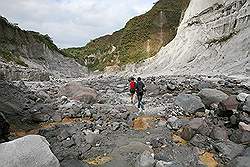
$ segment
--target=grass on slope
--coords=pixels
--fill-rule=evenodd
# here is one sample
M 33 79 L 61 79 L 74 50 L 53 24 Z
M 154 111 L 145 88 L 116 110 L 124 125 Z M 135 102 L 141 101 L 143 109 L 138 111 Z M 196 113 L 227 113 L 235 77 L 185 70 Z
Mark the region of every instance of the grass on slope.
M 74 48 L 64 49 L 68 56 L 75 58 L 80 63 L 88 66 L 92 70 L 104 70 L 108 66 L 117 65 L 121 66 L 130 63 L 136 63 L 140 62 L 149 57 L 154 56 L 158 52 L 160 48 L 168 43 L 175 37 L 178 25 L 181 18 L 182 13 L 186 8 L 190 0 L 161 0 L 155 4 L 155 5 L 150 11 L 145 14 L 136 17 L 130 20 L 123 29 L 113 33 L 112 35 L 107 35 L 93 40 L 89 42 L 86 46 L 78 48 Z

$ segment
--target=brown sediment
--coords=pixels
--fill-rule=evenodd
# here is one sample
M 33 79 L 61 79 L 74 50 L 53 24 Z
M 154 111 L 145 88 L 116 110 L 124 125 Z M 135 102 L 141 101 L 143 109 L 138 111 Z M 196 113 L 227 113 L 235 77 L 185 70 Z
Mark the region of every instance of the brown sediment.
M 214 154 L 207 152 L 203 153 L 203 154 L 199 156 L 199 158 L 203 163 L 205 165 L 209 167 L 217 167 L 218 166 L 218 162 L 214 159 Z
M 152 124 L 155 120 L 156 122 L 157 117 L 155 116 L 139 116 L 141 117 L 137 117 L 133 122 L 133 129 L 143 131 L 147 129 L 152 127 Z
M 17 130 L 13 129 L 11 130 L 12 134 L 16 137 L 22 137 L 27 135 L 38 134 L 39 130 L 42 129 L 46 129 L 55 127 L 57 125 L 66 125 L 82 122 L 86 122 L 90 123 L 91 121 L 90 119 L 86 118 L 73 118 L 65 117 L 62 121 L 58 122 L 50 122 L 40 123 L 38 127 L 34 129 L 26 131 L 24 130 Z
M 96 165 L 102 165 L 112 160 L 112 157 L 108 156 L 97 156 L 99 157 L 92 158 L 85 161 L 87 163 L 90 165 L 98 166 Z

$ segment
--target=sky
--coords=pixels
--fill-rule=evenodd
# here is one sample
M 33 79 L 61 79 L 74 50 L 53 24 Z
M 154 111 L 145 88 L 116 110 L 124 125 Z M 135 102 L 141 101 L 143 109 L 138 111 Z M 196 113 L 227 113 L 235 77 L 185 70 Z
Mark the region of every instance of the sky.
M 20 28 L 27 30 L 37 31 L 43 34 L 48 34 L 53 40 L 56 45 L 61 48 L 76 47 L 83 46 L 92 39 L 114 32 L 124 27 L 127 21 L 135 16 L 142 14 L 151 9 L 153 5 L 157 0 L 0 0 L 0 15 L 7 18 L 11 23 L 17 23 Z

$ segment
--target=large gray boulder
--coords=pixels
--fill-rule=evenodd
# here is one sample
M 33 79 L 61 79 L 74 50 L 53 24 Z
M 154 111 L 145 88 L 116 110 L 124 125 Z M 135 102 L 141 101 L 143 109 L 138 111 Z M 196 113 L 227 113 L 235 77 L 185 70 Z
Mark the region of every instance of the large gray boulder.
M 250 147 L 249 147 L 242 153 L 243 154 L 239 156 L 232 160 L 228 166 L 231 167 L 249 167 L 250 165 Z
M 216 150 L 220 153 L 222 154 L 222 156 L 229 160 L 231 160 L 242 153 L 244 150 L 244 145 L 238 144 L 235 143 L 230 141 L 229 139 L 227 142 L 222 142 L 216 143 L 213 145 Z
M 229 96 L 223 92 L 219 90 L 215 89 L 211 89 L 205 88 L 207 89 L 203 89 L 199 92 L 198 96 L 202 99 L 202 102 L 207 106 L 205 107 L 209 107 L 213 104 L 218 104 L 222 101 L 227 99 Z
M 31 166 L 40 167 L 58 167 L 60 166 L 59 162 L 50 149 L 49 146 L 50 145 L 44 137 L 36 135 L 30 135 L 15 140 L 7 143 L 0 144 L 0 158 L 1 166 L 6 167 L 33 167 Z
M 184 111 L 188 113 L 203 112 L 205 111 L 205 106 L 202 102 L 200 97 L 188 94 L 180 94 L 182 95 L 178 95 L 175 101 L 175 104 L 182 108 L 183 108 Z
M 86 87 L 79 82 L 72 82 L 67 84 L 60 89 L 60 95 L 62 96 L 66 96 L 73 100 L 75 100 L 89 104 L 91 103 L 95 103 L 97 98 L 97 94 L 96 90 L 92 89 L 93 88 Z

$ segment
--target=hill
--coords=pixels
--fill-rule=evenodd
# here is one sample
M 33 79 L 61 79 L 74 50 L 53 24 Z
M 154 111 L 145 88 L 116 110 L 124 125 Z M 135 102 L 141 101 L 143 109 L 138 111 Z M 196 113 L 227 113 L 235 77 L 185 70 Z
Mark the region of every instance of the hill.
M 133 18 L 126 24 L 124 28 L 120 30 L 115 32 L 111 35 L 107 35 L 90 41 L 86 46 L 78 48 L 72 48 L 64 49 L 65 52 L 72 57 L 82 64 L 88 66 L 92 70 L 103 70 L 109 66 L 120 66 L 125 65 L 131 63 L 137 63 L 142 61 L 147 58 L 154 56 L 158 52 L 162 46 L 164 46 L 168 43 L 174 38 L 182 16 L 189 3 L 189 0 L 159 0 L 154 6 L 151 10 L 144 14 Z

